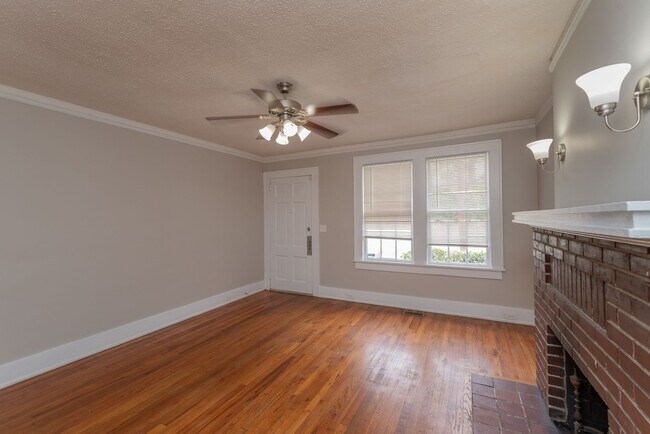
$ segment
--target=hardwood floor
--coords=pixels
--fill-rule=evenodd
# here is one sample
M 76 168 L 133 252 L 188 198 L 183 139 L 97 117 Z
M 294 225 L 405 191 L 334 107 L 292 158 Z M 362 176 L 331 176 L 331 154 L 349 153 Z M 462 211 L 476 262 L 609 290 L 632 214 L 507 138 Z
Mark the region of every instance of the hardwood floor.
M 535 377 L 533 327 L 431 314 L 421 317 L 404 315 L 401 310 L 389 308 L 265 291 L 0 391 L 0 433 L 39 432 L 239 432 L 433 432 L 446 433 L 466 431 L 470 405 L 469 378 L 471 372 L 533 384 Z

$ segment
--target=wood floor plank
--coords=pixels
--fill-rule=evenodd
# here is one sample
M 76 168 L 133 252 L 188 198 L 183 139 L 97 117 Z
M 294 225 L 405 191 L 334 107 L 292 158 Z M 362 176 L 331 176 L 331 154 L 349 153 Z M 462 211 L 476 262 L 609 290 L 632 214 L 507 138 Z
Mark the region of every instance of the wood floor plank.
M 174 432 L 397 432 L 468 432 L 468 384 L 470 372 L 533 384 L 535 377 L 533 327 L 431 314 L 421 317 L 404 315 L 402 310 L 274 292 L 262 292 L 10 387 L 0 391 L 0 433 L 105 432 L 132 432 L 151 433 Z

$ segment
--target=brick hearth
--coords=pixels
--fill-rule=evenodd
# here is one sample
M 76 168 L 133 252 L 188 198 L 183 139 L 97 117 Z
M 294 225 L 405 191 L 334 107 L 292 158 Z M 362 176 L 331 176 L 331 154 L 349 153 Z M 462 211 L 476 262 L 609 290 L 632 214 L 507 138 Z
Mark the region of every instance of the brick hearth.
M 631 240 L 629 244 L 535 229 L 533 239 L 535 270 L 535 306 L 537 382 L 548 405 L 551 416 L 558 420 L 566 419 L 566 403 L 564 349 L 568 353 L 607 405 L 610 433 L 650 433 L 650 249 Z

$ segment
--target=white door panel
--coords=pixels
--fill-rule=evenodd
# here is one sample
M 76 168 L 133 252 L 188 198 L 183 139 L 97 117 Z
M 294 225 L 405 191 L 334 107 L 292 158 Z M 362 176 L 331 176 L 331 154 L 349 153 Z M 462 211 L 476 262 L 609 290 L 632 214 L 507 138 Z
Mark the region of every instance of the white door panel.
M 271 214 L 270 230 L 270 248 L 271 288 L 281 290 L 312 294 L 312 256 L 307 253 L 307 237 L 311 235 L 311 181 L 310 176 L 271 179 L 269 186 Z

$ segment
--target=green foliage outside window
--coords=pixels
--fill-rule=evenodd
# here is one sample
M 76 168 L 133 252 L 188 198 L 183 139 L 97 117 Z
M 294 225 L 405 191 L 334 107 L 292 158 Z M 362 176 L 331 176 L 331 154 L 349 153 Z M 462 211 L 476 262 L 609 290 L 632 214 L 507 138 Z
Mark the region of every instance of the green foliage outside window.
M 453 251 L 448 255 L 447 251 L 439 248 L 431 248 L 431 258 L 432 262 L 449 263 L 485 264 L 487 260 L 487 254 L 485 251 L 479 252 L 474 252 L 470 251 L 466 253 L 459 251 Z M 401 255 L 400 259 L 405 260 L 412 260 L 412 252 L 408 251 Z
M 485 251 L 479 252 L 471 252 L 453 251 L 448 254 L 448 252 L 439 248 L 431 248 L 431 258 L 432 262 L 455 263 L 486 264 L 487 254 Z

